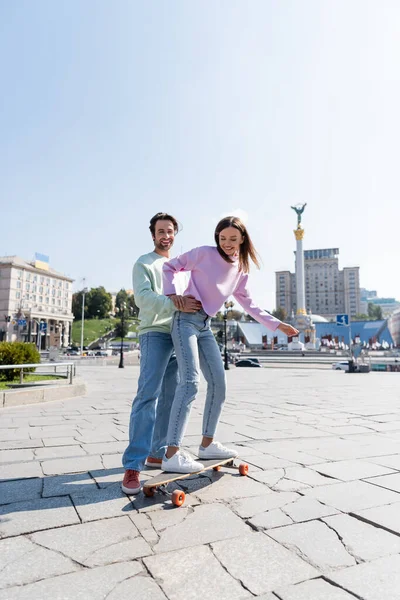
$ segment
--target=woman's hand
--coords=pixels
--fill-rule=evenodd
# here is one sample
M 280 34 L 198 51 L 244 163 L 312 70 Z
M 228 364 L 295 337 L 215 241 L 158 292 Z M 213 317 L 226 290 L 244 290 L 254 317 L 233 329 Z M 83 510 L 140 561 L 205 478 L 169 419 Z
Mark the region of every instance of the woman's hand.
M 279 330 L 289 337 L 293 337 L 298 336 L 299 332 L 296 328 L 289 324 L 283 323 L 281 323 L 278 327 Z

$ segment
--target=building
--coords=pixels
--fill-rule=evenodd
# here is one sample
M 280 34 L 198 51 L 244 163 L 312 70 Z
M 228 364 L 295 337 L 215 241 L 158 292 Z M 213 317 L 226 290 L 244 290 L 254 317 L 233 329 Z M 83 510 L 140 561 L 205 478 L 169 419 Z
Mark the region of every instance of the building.
M 391 316 L 396 310 L 400 308 L 400 303 L 395 298 L 391 298 L 379 297 L 376 290 L 366 290 L 365 288 L 361 288 L 360 293 L 360 314 L 368 314 L 368 304 L 372 304 L 378 306 L 382 309 L 382 314 L 383 318 L 387 318 Z
M 47 349 L 51 347 L 67 347 L 69 343 L 73 318 L 72 309 L 72 279 L 50 268 L 47 257 L 38 255 L 36 260 L 29 262 L 17 256 L 0 257 L 0 341 L 23 341 L 35 343 L 39 349 Z
M 339 271 L 338 257 L 339 249 L 335 248 L 328 249 L 304 250 L 305 299 L 306 311 L 315 314 L 322 315 L 328 319 L 335 318 L 336 314 L 346 313 L 353 317 L 360 313 L 360 300 L 359 267 L 346 267 Z M 289 316 L 297 312 L 296 274 L 289 271 L 278 271 L 276 275 L 276 306 L 284 308 Z
M 396 346 L 400 346 L 400 309 L 397 309 L 396 311 L 392 313 L 388 321 L 389 323 L 389 327 L 394 343 Z
M 332 340 L 337 343 L 343 343 L 349 346 L 350 336 L 353 344 L 357 338 L 361 344 L 365 344 L 371 347 L 376 343 L 382 344 L 384 342 L 390 345 L 394 344 L 394 340 L 388 326 L 388 321 L 386 320 L 366 321 L 351 321 L 351 328 L 344 326 L 340 326 L 333 322 L 324 323 L 322 322 L 316 323 L 317 336 L 323 344 L 324 339 Z

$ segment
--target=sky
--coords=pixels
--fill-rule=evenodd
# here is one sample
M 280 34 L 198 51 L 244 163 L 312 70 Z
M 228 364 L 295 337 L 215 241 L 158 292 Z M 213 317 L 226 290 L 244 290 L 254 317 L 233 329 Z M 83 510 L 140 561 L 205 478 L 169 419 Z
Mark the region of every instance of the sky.
M 303 215 L 304 249 L 339 247 L 339 267 L 360 266 L 360 286 L 400 299 L 399 254 L 400 191 L 399 174 L 400 115 L 400 5 L 398 0 L 210 0 L 85 0 L 0 1 L 0 256 L 14 254 L 31 261 L 36 251 L 48 255 L 53 268 L 75 278 L 75 288 L 103 285 L 109 292 L 131 287 L 131 269 L 138 256 L 153 249 L 148 227 L 151 216 L 160 210 L 174 214 L 183 226 L 174 245 L 175 255 L 197 246 L 212 244 L 215 225 L 222 216 L 236 212 L 246 216 L 246 224 L 262 260 L 262 268 L 251 272 L 250 287 L 256 302 L 271 311 L 275 305 L 275 270 L 294 270 L 296 216 L 290 205 L 308 203 Z

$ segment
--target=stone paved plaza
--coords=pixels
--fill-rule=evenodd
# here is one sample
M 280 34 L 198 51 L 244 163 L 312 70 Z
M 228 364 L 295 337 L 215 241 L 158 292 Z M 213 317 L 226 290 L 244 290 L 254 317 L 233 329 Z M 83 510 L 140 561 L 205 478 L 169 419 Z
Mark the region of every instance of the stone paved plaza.
M 88 386 L 88 396 L 57 402 L 1 410 L 0 419 L 0 600 L 96 600 L 105 599 L 198 600 L 203 599 L 238 600 L 256 597 L 263 600 L 400 600 L 400 374 L 392 373 L 349 374 L 328 370 L 300 369 L 231 369 L 228 374 L 229 393 L 217 439 L 235 445 L 251 468 L 247 478 L 229 469 L 188 478 L 180 484 L 187 493 L 185 506 L 176 509 L 161 493 L 148 500 L 141 495 L 129 498 L 120 491 L 122 453 L 126 444 L 130 407 L 139 369 L 134 366 L 121 370 L 116 367 L 88 367 L 79 369 Z M 195 452 L 200 439 L 204 386 L 193 411 L 186 439 L 186 446 Z M 145 471 L 143 479 L 156 472 Z

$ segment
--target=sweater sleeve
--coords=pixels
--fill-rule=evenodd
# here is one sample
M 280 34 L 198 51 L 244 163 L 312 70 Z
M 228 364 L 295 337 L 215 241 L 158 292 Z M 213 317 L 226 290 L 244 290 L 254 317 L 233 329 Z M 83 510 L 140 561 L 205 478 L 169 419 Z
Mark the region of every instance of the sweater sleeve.
M 187 271 L 191 271 L 195 268 L 199 255 L 200 248 L 196 248 L 175 258 L 168 261 L 163 264 L 163 282 L 164 294 L 168 295 L 175 294 L 174 275 L 180 272 Z
M 154 313 L 155 317 L 163 315 L 167 316 L 171 316 L 176 309 L 171 299 L 164 295 L 160 295 L 154 291 L 146 266 L 140 262 L 136 262 L 133 268 L 132 281 L 133 279 L 133 287 L 135 302 L 139 309 L 146 308 L 146 310 Z
M 242 307 L 257 321 L 272 331 L 276 330 L 282 322 L 264 310 L 260 308 L 255 304 L 250 296 L 249 291 L 247 286 L 248 282 L 248 275 L 246 274 L 241 276 L 240 280 L 233 294 L 233 296 Z

